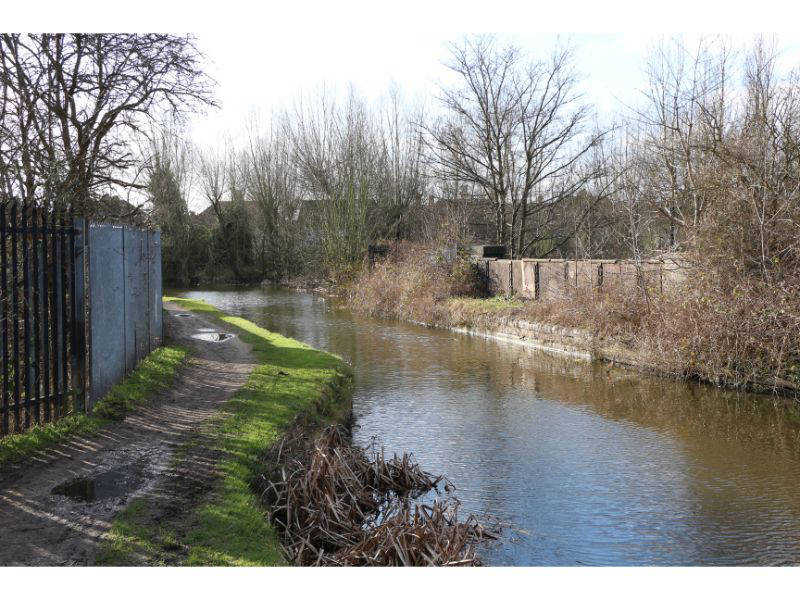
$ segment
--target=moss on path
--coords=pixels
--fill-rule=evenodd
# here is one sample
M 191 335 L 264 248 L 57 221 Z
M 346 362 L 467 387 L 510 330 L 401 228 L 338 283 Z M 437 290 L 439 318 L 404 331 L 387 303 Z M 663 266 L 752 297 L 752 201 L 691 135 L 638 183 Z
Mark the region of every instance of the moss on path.
M 225 405 L 220 415 L 176 452 L 173 469 L 185 477 L 201 460 L 213 460 L 215 464 L 214 482 L 198 503 L 165 517 L 156 498 L 135 500 L 117 517 L 97 559 L 97 564 L 276 565 L 286 564 L 279 541 L 251 484 L 259 471 L 259 458 L 278 438 L 281 431 L 301 414 L 317 422 L 341 421 L 350 414 L 349 392 L 352 375 L 349 367 L 338 357 L 264 329 L 244 319 L 227 315 L 202 301 L 165 298 L 187 310 L 203 313 L 230 331 L 234 331 L 251 347 L 256 366 L 245 383 Z

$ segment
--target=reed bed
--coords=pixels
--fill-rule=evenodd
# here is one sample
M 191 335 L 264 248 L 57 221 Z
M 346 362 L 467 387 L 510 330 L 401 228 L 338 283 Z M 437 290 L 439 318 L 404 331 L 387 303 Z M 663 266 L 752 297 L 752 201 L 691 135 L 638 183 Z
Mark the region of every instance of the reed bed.
M 498 539 L 498 531 L 483 524 L 471 515 L 463 520 L 458 519 L 459 501 L 451 493 L 454 488 L 445 478 L 424 472 L 409 453 L 387 459 L 382 450 L 357 448 L 348 444 L 346 431 L 341 426 L 329 426 L 311 441 L 301 427 L 291 429 L 264 459 L 268 470 L 260 476 L 259 485 L 263 500 L 269 508 L 270 519 L 278 531 L 290 560 L 299 565 L 364 566 L 437 566 L 480 565 L 476 547 L 481 541 Z M 413 502 L 432 490 L 438 496 L 429 504 Z

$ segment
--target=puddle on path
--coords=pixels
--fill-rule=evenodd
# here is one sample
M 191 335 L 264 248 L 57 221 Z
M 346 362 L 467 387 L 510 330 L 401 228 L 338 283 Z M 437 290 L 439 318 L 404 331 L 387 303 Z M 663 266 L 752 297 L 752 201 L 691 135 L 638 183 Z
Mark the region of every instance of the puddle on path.
M 178 317 L 190 317 L 193 315 L 186 313 L 179 313 L 174 316 Z
M 88 503 L 100 500 L 124 496 L 140 487 L 144 482 L 144 469 L 145 465 L 143 462 L 124 466 L 101 473 L 93 477 L 77 477 L 64 482 L 54 487 L 50 492 L 54 495 L 61 495 L 76 501 Z
M 203 341 L 216 342 L 222 342 L 234 337 L 233 334 L 226 333 L 212 332 L 204 332 L 200 333 L 194 334 L 190 337 Z

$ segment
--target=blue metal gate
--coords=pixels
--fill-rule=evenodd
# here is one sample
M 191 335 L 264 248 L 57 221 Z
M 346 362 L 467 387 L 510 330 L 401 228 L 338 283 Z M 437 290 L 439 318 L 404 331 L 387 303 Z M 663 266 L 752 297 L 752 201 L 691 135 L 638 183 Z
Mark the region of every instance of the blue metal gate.
M 49 422 L 69 414 L 86 412 L 147 354 L 161 343 L 162 323 L 161 245 L 160 232 L 105 224 L 86 224 L 85 220 L 52 208 L 7 201 L 0 203 L 0 436 L 24 431 L 34 425 Z

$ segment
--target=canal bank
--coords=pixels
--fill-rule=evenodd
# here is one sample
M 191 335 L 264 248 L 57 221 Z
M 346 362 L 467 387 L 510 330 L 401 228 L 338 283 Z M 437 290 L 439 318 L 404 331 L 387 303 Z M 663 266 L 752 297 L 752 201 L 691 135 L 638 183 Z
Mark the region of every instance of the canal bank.
M 461 334 L 523 345 L 541 351 L 582 361 L 600 361 L 650 374 L 673 378 L 681 376 L 659 367 L 649 355 L 623 342 L 603 337 L 583 329 L 542 322 L 531 321 L 524 318 L 499 314 L 492 310 L 492 304 L 487 303 L 488 310 L 472 309 L 468 317 L 459 309 L 451 310 L 445 307 L 439 313 L 447 316 L 428 322 L 409 319 L 410 323 L 432 328 L 443 329 Z M 790 393 L 797 389 L 785 381 L 787 388 L 777 390 Z M 462 301 L 454 300 L 450 303 L 458 305 Z
M 650 329 L 658 330 L 659 325 L 641 326 L 643 307 L 617 296 L 567 299 L 544 301 L 500 296 L 485 298 L 450 296 L 448 292 L 436 289 L 430 282 L 405 290 L 403 284 L 385 289 L 367 276 L 367 280 L 342 289 L 330 298 L 362 314 L 380 318 L 393 319 L 470 335 L 516 343 L 540 350 L 583 360 L 600 361 L 668 378 L 698 381 L 724 388 L 781 396 L 796 399 L 800 396 L 800 362 L 786 369 L 787 376 L 752 372 L 744 377 L 730 364 L 731 356 L 715 355 L 707 346 L 714 343 L 698 331 L 687 332 L 687 336 L 674 339 L 661 336 Z M 661 317 L 649 306 L 647 319 L 657 322 Z M 695 351 L 691 349 L 694 344 L 705 349 Z M 740 352 L 747 356 L 749 350 L 742 348 Z
M 221 367 L 229 369 L 241 364 L 241 370 L 249 375 L 232 389 L 232 396 L 208 416 L 203 426 L 194 428 L 174 451 L 165 475 L 153 489 L 133 500 L 114 521 L 96 559 L 98 565 L 286 565 L 281 544 L 253 487 L 253 481 L 263 468 L 261 458 L 291 423 L 302 416 L 309 427 L 320 424 L 345 422 L 349 417 L 351 370 L 340 358 L 260 327 L 244 319 L 226 314 L 203 302 L 174 298 L 164 298 L 179 325 L 181 309 L 200 316 L 214 326 L 191 331 L 191 338 L 222 347 L 235 343 L 248 348 Z M 236 337 L 209 341 L 208 332 L 220 332 Z M 224 382 L 226 373 L 219 371 L 218 378 Z
M 640 270 L 628 261 L 566 261 L 562 260 L 478 261 L 409 244 L 398 244 L 385 259 L 373 262 L 336 290 L 350 308 L 369 315 L 504 337 L 548 349 L 582 355 L 680 379 L 705 381 L 721 387 L 800 397 L 800 355 L 796 341 L 800 333 L 798 296 L 790 285 L 774 287 L 759 280 L 703 270 L 698 265 L 671 270 L 659 261 Z

